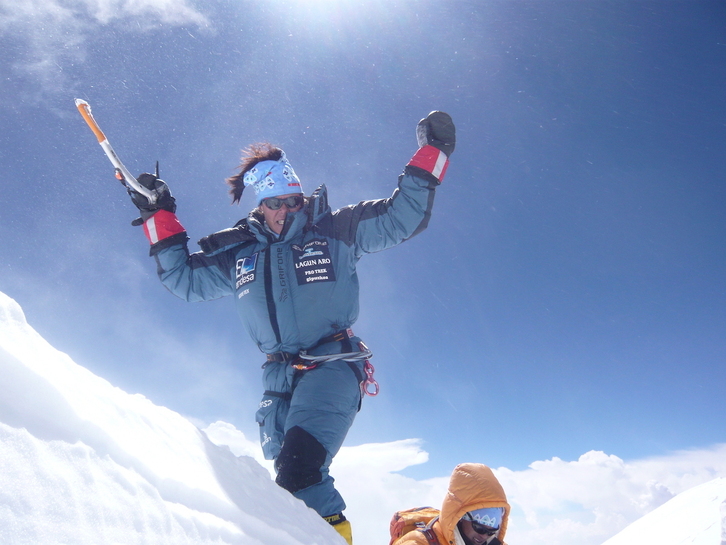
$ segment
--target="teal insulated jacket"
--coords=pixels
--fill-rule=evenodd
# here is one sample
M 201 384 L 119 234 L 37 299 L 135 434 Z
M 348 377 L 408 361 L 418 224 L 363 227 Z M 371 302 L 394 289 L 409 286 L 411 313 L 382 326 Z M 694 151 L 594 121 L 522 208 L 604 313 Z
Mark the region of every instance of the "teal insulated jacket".
M 365 254 L 380 251 L 398 244 L 425 229 L 429 220 L 437 184 L 434 179 L 417 176 L 421 170 L 409 166 L 399 178 L 398 185 L 390 198 L 363 202 L 332 211 L 328 204 L 326 186 L 319 187 L 300 210 L 289 214 L 279 237 L 266 228 L 261 213 L 254 210 L 234 227 L 206 237 L 199 242 L 203 251 L 189 254 L 186 232 L 181 232 L 152 245 L 151 254 L 156 257 L 160 280 L 173 294 L 188 301 L 203 301 L 233 295 L 239 316 L 248 332 L 263 353 L 285 352 L 294 353 L 311 348 L 322 338 L 349 327 L 356 321 L 359 311 L 359 289 L 356 267 L 358 260 Z

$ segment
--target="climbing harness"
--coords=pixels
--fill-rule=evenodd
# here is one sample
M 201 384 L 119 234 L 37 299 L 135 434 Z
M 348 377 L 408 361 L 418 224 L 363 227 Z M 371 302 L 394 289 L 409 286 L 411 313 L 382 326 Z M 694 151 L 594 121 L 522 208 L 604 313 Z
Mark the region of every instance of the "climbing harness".
M 344 361 L 350 364 L 364 361 L 363 370 L 365 374 L 360 383 L 361 395 L 374 396 L 378 395 L 380 387 L 374 376 L 375 369 L 369 360 L 373 354 L 363 342 L 359 340 L 358 345 L 359 351 L 324 355 L 310 355 L 306 349 L 297 354 L 279 352 L 267 355 L 267 360 L 263 367 L 272 362 L 288 362 L 296 371 L 309 371 L 324 363 L 331 361 Z M 354 336 L 352 330 L 348 329 L 321 339 L 311 350 L 325 344 L 332 342 L 342 342 L 352 348 L 349 338 Z

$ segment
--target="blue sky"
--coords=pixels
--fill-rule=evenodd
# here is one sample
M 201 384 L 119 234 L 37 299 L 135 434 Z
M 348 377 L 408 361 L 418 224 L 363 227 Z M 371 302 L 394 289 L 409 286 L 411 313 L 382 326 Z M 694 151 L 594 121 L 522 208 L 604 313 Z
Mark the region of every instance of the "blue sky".
M 446 474 L 462 460 L 521 469 L 536 460 L 573 459 L 592 449 L 629 459 L 724 442 L 726 355 L 726 191 L 722 154 L 726 137 L 726 6 L 721 2 L 471 2 L 302 0 L 251 2 L 142 0 L 133 11 L 123 2 L 18 1 L 0 3 L 0 178 L 0 289 L 21 303 L 31 325 L 55 346 L 112 383 L 206 424 L 221 418 L 254 438 L 254 413 L 260 394 L 261 354 L 245 336 L 229 300 L 190 305 L 174 298 L 158 282 L 142 231 L 129 225 L 136 213 L 72 100 L 85 98 L 118 153 L 133 173 L 152 169 L 156 159 L 179 204 L 178 215 L 194 240 L 233 224 L 253 207 L 251 196 L 231 207 L 223 181 L 238 165 L 240 148 L 264 139 L 283 147 L 307 191 L 327 183 L 333 207 L 390 195 L 401 170 L 415 150 L 415 123 L 433 109 L 448 111 L 456 122 L 459 141 L 427 231 L 401 246 L 360 260 L 361 317 L 355 329 L 372 350 L 382 395 L 366 401 L 346 445 L 420 437 L 430 462 L 404 470 L 417 478 Z

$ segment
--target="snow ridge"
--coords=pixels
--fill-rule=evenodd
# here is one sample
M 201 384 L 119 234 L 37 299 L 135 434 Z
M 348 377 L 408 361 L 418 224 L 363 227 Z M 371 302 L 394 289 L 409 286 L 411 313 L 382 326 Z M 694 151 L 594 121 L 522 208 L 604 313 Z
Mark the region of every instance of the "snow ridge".
M 130 395 L 74 363 L 71 358 L 53 348 L 27 324 L 23 311 L 15 301 L 0 292 L 0 420 L 0 542 L 16 544 L 178 543 L 283 544 L 339 544 L 339 536 L 315 513 L 271 481 L 269 472 L 250 457 L 235 457 L 228 448 L 214 445 L 203 432 L 174 411 L 155 405 L 141 395 Z

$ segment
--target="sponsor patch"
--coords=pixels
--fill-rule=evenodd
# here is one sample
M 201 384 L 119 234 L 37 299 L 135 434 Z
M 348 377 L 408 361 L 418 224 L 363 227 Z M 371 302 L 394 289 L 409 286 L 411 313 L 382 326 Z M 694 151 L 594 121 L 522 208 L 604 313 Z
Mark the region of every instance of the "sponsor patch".
M 327 282 L 336 280 L 327 240 L 314 239 L 301 246 L 297 245 L 292 246 L 295 270 L 298 285 L 302 285 L 320 282 Z
M 236 265 L 236 290 L 238 290 L 245 285 L 255 280 L 256 274 L 256 268 L 258 253 L 256 253 L 251 256 L 237 260 Z

